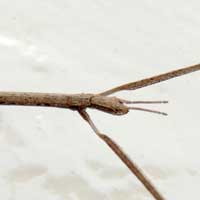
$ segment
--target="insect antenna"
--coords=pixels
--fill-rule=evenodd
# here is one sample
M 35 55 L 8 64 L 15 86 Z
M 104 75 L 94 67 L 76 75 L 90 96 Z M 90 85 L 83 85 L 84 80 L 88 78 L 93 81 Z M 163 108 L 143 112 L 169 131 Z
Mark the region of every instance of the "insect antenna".
M 167 116 L 168 114 L 164 112 L 159 111 L 150 109 L 138 107 L 128 107 L 128 109 L 133 110 L 137 110 L 142 111 L 149 112 L 157 114 L 159 114 Z
M 158 100 L 160 101 L 132 101 L 121 99 L 120 100 L 121 102 L 127 104 L 164 104 L 169 103 L 169 102 L 165 100 L 160 100 L 162 101 Z
M 157 101 L 132 101 L 121 99 L 120 100 L 121 102 L 125 104 L 164 104 L 169 102 L 165 100 L 159 101 L 161 100 Z M 165 115 L 166 117 L 167 113 L 156 110 L 144 108 L 132 106 L 129 106 L 128 109 L 131 110 L 137 110 L 142 111 L 149 112 L 157 114 Z

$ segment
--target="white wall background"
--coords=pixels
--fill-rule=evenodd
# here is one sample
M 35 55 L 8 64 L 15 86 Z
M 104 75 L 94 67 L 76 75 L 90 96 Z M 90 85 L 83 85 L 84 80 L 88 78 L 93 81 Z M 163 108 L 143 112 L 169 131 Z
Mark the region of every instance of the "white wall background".
M 176 0 L 162 1 L 143 0 L 139 1 L 127 0 L 62 0 L 58 1 L 50 0 L 0 0 L 0 91 L 11 91 L 60 92 L 68 93 L 97 92 L 125 83 L 200 62 L 200 3 L 196 0 L 184 1 Z M 123 200 L 151 200 L 151 196 L 119 160 L 95 135 L 89 127 L 76 113 L 69 110 L 27 107 L 2 107 L 0 109 L 0 198 L 6 200 L 44 200 Z M 192 74 L 140 90 L 129 92 L 122 92 L 118 95 L 127 99 L 144 100 L 169 100 L 170 104 L 155 107 L 169 113 L 168 118 L 147 113 L 133 112 L 123 117 L 116 117 L 95 111 L 89 111 L 100 130 L 115 139 L 138 165 L 143 168 L 145 172 L 157 186 L 167 199 L 181 200 L 200 199 L 200 161 L 199 157 L 200 145 L 199 112 L 200 92 L 200 72 Z

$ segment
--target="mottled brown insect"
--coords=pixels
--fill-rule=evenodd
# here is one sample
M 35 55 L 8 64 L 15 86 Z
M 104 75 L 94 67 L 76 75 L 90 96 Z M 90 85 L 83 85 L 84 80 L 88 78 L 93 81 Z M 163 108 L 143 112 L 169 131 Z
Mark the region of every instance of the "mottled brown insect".
M 115 115 L 123 115 L 127 114 L 131 110 L 138 110 L 160 114 L 167 115 L 167 114 L 159 111 L 138 107 L 132 106 L 128 106 L 128 104 L 132 104 L 167 103 L 167 101 L 130 101 L 122 99 L 115 97 L 109 97 L 110 94 L 124 90 L 135 90 L 141 88 L 160 82 L 176 77 L 189 73 L 194 72 L 200 70 L 200 64 L 188 67 L 187 67 L 156 76 L 122 85 L 98 94 L 74 94 L 70 95 L 62 94 L 42 93 L 16 92 L 0 92 L 0 105 L 10 105 L 33 106 L 47 106 L 52 107 L 67 108 L 73 110 L 78 111 L 85 121 L 86 120 L 94 131 L 115 153 L 130 170 L 143 184 L 156 200 L 165 200 L 165 198 L 161 195 L 153 184 L 148 179 L 142 172 L 139 168 L 123 151 L 111 138 L 106 135 L 101 133 L 97 128 L 86 111 L 87 108 L 90 108 L 106 112 L 107 113 Z

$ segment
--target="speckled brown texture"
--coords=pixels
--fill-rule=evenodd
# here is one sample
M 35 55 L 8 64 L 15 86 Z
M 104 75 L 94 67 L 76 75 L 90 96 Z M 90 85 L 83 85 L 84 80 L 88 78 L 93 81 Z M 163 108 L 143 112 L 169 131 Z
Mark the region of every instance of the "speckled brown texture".
M 143 184 L 156 200 L 164 200 L 164 198 L 136 165 L 111 138 L 104 134 L 101 134 L 96 127 L 85 110 L 87 108 L 91 108 L 106 112 L 111 114 L 120 115 L 126 114 L 131 108 L 124 105 L 129 102 L 124 101 L 116 97 L 110 97 L 106 96 L 115 92 L 123 90 L 133 90 L 144 87 L 176 77 L 189 73 L 200 70 L 200 64 L 192 66 L 173 71 L 163 74 L 149 78 L 134 82 L 123 85 L 104 92 L 96 95 L 94 94 L 79 94 L 71 95 L 61 94 L 39 93 L 29 93 L 7 92 L 0 92 L 0 105 L 11 105 L 34 106 L 46 106 L 63 108 L 67 108 L 79 111 L 80 115 L 89 123 L 91 127 L 98 136 L 110 147 L 121 160 L 130 170 Z
M 76 94 L 68 95 L 64 94 L 42 93 L 17 92 L 0 92 L 0 105 L 11 105 L 34 106 L 44 106 L 64 108 L 68 108 L 74 110 L 78 110 L 88 108 L 92 108 L 112 114 L 117 115 L 123 115 L 128 113 L 129 109 L 119 98 L 115 97 L 107 97 L 107 95 L 111 94 L 118 91 L 125 90 L 133 90 L 144 87 L 173 78 L 179 76 L 196 71 L 200 70 L 200 64 L 176 70 L 163 74 L 149 78 L 134 82 L 123 85 L 104 92 L 98 95 L 92 94 Z
M 151 182 L 143 173 L 141 169 L 126 155 L 119 145 L 114 142 L 113 139 L 112 139 L 106 135 L 102 134 L 100 134 L 101 139 L 105 140 L 104 141 L 115 153 L 122 161 L 130 170 L 141 182 L 145 187 L 152 195 L 157 200 L 165 200 L 165 198 L 160 194 L 156 188 Z
M 111 114 L 120 115 L 126 114 L 128 112 L 128 108 L 117 98 L 113 97 L 109 97 L 97 95 L 87 94 L 81 94 L 67 95 L 63 94 L 43 93 L 36 93 L 22 92 L 24 93 L 16 92 L 0 92 L 0 105 L 11 105 L 32 106 L 46 106 L 51 107 L 66 108 L 74 110 L 83 109 L 88 107 L 91 108 L 100 110 Z
M 81 94 L 69 95 L 63 94 L 43 93 L 39 93 L 19 92 L 0 92 L 0 104 L 3 105 L 13 105 L 32 106 L 48 106 L 52 107 L 69 108 L 74 109 L 72 108 L 81 107 L 86 107 L 90 106 L 90 98 L 94 95 L 88 94 Z
M 183 68 L 166 73 L 159 75 L 155 76 L 145 79 L 134 82 L 133 82 L 119 86 L 101 93 L 99 94 L 102 95 L 109 95 L 116 92 L 123 90 L 135 90 L 141 88 L 157 83 L 174 78 L 179 76 L 193 72 L 200 70 L 200 64 L 199 64 Z

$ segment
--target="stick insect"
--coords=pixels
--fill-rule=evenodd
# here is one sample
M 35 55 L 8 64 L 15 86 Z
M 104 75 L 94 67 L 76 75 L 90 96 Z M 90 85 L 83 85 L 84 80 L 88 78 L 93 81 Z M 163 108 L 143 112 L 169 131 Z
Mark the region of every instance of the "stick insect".
M 140 168 L 132 161 L 122 149 L 115 141 L 105 134 L 101 133 L 93 122 L 86 110 L 89 108 L 94 109 L 115 115 L 123 115 L 127 114 L 131 110 L 138 110 L 143 111 L 150 112 L 163 115 L 167 115 L 166 113 L 158 111 L 135 106 L 128 106 L 131 104 L 154 104 L 167 103 L 167 101 L 132 101 L 126 100 L 116 97 L 108 96 L 120 91 L 127 90 L 134 90 L 148 86 L 180 76 L 186 74 L 200 70 L 200 64 L 195 65 L 183 68 L 159 75 L 126 84 L 113 88 L 98 94 L 72 94 L 72 95 L 49 93 L 41 93 L 19 92 L 0 92 L 0 105 L 10 105 L 33 106 L 45 106 L 63 108 L 67 108 L 78 112 L 81 116 L 89 125 L 99 138 L 103 140 L 121 160 L 129 169 L 141 182 L 144 186 L 151 194 L 156 200 L 166 200 L 162 195 L 151 182 L 144 174 Z

